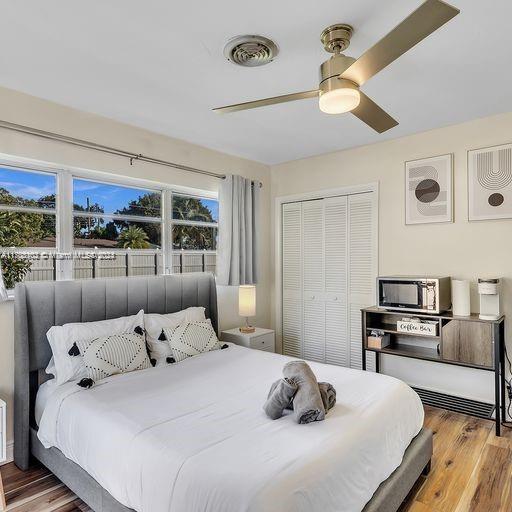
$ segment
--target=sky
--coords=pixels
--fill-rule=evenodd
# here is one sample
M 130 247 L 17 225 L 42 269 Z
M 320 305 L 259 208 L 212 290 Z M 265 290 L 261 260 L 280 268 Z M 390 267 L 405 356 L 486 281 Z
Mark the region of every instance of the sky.
M 56 180 L 55 175 L 38 173 L 30 173 L 17 171 L 0 167 L 0 188 L 5 188 L 13 195 L 22 197 L 25 199 L 38 199 L 43 196 L 47 195 L 54 194 L 56 189 Z
M 131 200 L 135 201 L 141 196 L 151 191 L 144 189 L 135 189 L 112 184 L 99 183 L 86 180 L 74 179 L 73 188 L 73 202 L 85 208 L 87 205 L 87 198 L 89 198 L 91 204 L 97 203 L 101 205 L 106 213 L 113 213 L 127 206 Z
M 74 179 L 73 190 L 73 203 L 86 207 L 88 197 L 91 204 L 97 203 L 103 206 L 105 213 L 112 213 L 125 207 L 131 201 L 148 192 L 146 189 L 137 189 L 111 184 L 107 184 L 78 179 Z M 56 180 L 55 175 L 44 173 L 27 172 L 14 170 L 0 166 L 0 186 L 6 189 L 13 195 L 22 197 L 26 199 L 37 199 L 45 195 L 55 194 L 56 190 Z M 218 204 L 217 200 L 202 199 L 202 203 L 211 210 L 214 218 L 218 220 Z

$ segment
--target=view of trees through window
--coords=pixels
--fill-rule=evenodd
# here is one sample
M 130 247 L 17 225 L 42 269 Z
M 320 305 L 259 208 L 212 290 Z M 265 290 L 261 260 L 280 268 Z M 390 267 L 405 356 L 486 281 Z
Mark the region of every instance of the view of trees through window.
M 52 248 L 56 247 L 56 230 L 55 199 L 56 181 L 53 175 L 41 173 L 25 173 L 9 168 L 0 168 L 0 247 L 29 247 Z M 19 255 L 1 253 L 0 262 L 5 283 L 8 288 L 12 288 L 16 282 L 22 281 L 31 269 L 32 263 L 30 259 Z
M 72 202 L 73 228 L 73 245 L 75 249 L 113 251 L 117 254 L 115 262 L 110 265 L 122 274 L 107 269 L 109 264 L 73 263 L 75 277 L 87 277 L 117 275 L 134 275 L 138 273 L 158 273 L 163 271 L 163 228 L 167 229 L 172 241 L 171 269 L 175 272 L 214 270 L 218 225 L 218 201 L 212 198 L 205 198 L 167 192 L 165 197 L 172 202 L 172 217 L 167 219 L 162 218 L 163 191 L 129 187 L 112 183 L 106 183 L 73 177 Z M 56 275 L 56 263 L 51 259 L 45 263 L 35 263 L 19 252 L 24 248 L 43 251 L 54 250 L 58 247 L 56 227 L 57 223 L 56 196 L 59 173 L 41 172 L 0 166 L 0 247 L 10 249 L 9 255 L 4 251 L 0 256 L 4 277 L 9 287 L 26 277 L 32 279 L 54 279 Z M 128 251 L 139 254 L 128 260 L 123 255 Z M 135 265 L 131 270 L 127 265 Z M 10 248 L 15 248 L 15 255 Z
M 74 179 L 73 188 L 73 203 L 74 217 L 73 230 L 75 247 L 85 247 L 135 249 L 161 249 L 161 192 L 133 188 L 78 179 Z M 131 221 L 130 217 L 146 217 L 148 221 Z
M 55 247 L 55 242 L 56 226 L 54 214 L 48 214 L 25 212 L 21 210 L 0 210 L 0 247 Z M 4 188 L 0 186 L 0 204 L 8 206 L 17 201 L 17 206 L 21 206 L 20 198 L 12 195 Z M 23 200 L 23 206 L 30 207 L 36 207 L 37 200 Z
M 26 247 L 30 246 L 47 247 L 55 247 L 55 196 L 56 184 L 54 175 L 38 173 L 25 173 L 12 169 L 0 167 L 0 205 L 6 208 L 0 210 L 0 247 Z M 42 213 L 44 210 L 48 210 L 48 214 Z
M 173 194 L 172 204 L 173 230 L 172 235 L 173 249 L 178 250 L 203 250 L 216 251 L 217 241 L 218 203 L 216 200 Z

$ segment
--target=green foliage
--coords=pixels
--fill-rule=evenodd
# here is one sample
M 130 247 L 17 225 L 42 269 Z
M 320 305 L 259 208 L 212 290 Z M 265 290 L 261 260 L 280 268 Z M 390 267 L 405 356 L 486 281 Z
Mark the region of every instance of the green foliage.
M 38 242 L 49 236 L 55 236 L 55 217 L 51 215 L 45 215 L 37 213 L 30 213 L 11 211 L 0 211 L 0 247 L 26 247 Z M 28 258 L 13 254 L 1 254 L 0 259 L 5 285 L 9 289 L 14 287 L 15 283 L 23 280 L 31 268 L 31 262 Z M 34 207 L 50 207 L 55 200 L 55 196 L 47 196 L 37 200 L 29 200 L 11 195 L 5 188 L 0 187 L 0 203 L 10 205 Z
M 216 241 L 217 229 L 209 227 L 186 225 L 175 225 L 173 229 L 173 249 L 196 250 L 216 250 Z M 216 222 L 209 208 L 196 198 L 177 195 L 173 197 L 173 219 L 207 222 Z
M 91 235 L 91 229 L 95 227 L 95 224 L 98 228 L 103 223 L 103 219 L 90 217 L 81 217 L 75 216 L 73 223 L 74 238 L 98 238 Z M 73 210 L 76 211 L 83 212 L 104 213 L 103 207 L 97 203 L 94 203 L 87 209 L 78 204 L 73 204 Z
M 216 241 L 217 229 L 209 227 L 184 225 L 175 225 L 173 228 L 173 249 L 196 250 L 216 250 Z
M 9 211 L 0 211 L 0 247 L 26 247 L 47 237 L 55 235 L 55 218 L 51 215 L 45 215 L 37 213 L 29 213 Z M 39 202 L 35 200 L 27 200 L 13 196 L 5 189 L 0 187 L 0 203 L 11 205 L 21 205 L 35 207 L 39 207 Z
M 4 283 L 7 289 L 12 289 L 17 282 L 22 282 L 31 267 L 31 261 L 27 258 L 12 254 L 2 254 L 0 257 L 0 264 L 2 268 Z
M 51 195 L 43 196 L 37 200 L 38 206 L 41 208 L 47 208 L 54 209 L 56 205 L 56 198 L 55 194 L 49 194 Z
M 209 208 L 202 204 L 200 199 L 191 197 L 174 195 L 172 204 L 173 210 L 173 218 L 181 220 L 188 220 L 206 222 L 215 222 L 212 213 Z
M 127 228 L 122 231 L 119 235 L 118 242 L 118 246 L 127 249 L 127 248 L 136 249 L 146 249 L 150 247 L 148 240 L 148 236 L 142 228 L 131 225 Z
M 137 198 L 139 199 L 130 202 L 128 206 L 116 211 L 115 213 L 123 215 L 131 215 L 155 217 L 160 217 L 161 213 L 161 193 L 149 192 Z
M 139 199 L 130 202 L 128 206 L 116 211 L 115 214 L 126 215 L 131 215 L 155 217 L 161 217 L 161 193 L 149 192 L 137 198 Z M 139 223 L 139 227 L 146 233 L 149 241 L 153 246 L 161 246 L 161 224 L 148 222 L 146 223 Z M 115 223 L 116 227 L 120 230 L 128 228 L 129 222 L 116 220 Z

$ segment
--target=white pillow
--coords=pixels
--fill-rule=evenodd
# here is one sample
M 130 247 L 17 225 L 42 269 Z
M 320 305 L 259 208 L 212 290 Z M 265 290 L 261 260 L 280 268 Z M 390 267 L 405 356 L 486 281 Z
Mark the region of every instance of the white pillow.
M 180 362 L 187 358 L 206 352 L 220 349 L 221 346 L 219 341 L 209 319 L 205 320 L 207 321 L 182 323 L 172 328 L 164 328 L 164 333 L 172 351 L 173 358 L 176 362 Z
M 144 335 L 133 332 L 100 337 L 89 341 L 78 341 L 76 346 L 80 353 L 78 357 L 83 360 L 88 378 L 95 382 L 110 376 L 150 368 L 151 364 L 147 352 Z
M 144 314 L 144 327 L 146 331 L 146 340 L 150 353 L 150 358 L 156 361 L 156 365 L 167 364 L 167 358 L 172 357 L 172 352 L 168 342 L 164 338 L 160 339 L 164 328 L 172 328 L 184 322 L 205 321 L 205 307 L 191 307 L 174 313 L 162 314 Z
M 144 327 L 144 311 L 140 310 L 136 315 L 94 322 L 72 323 L 52 327 L 46 332 L 53 356 L 45 372 L 55 376 L 57 385 L 86 377 L 86 373 L 83 358 L 70 356 L 68 352 L 76 341 L 86 341 L 105 336 L 133 332 L 136 327 Z

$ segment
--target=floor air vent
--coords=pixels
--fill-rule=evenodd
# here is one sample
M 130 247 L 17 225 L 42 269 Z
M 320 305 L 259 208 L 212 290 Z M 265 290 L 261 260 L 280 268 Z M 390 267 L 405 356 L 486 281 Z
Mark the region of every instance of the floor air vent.
M 494 404 L 487 403 L 455 396 L 429 390 L 413 387 L 413 388 L 418 394 L 425 405 L 443 408 L 449 410 L 482 418 L 489 419 L 491 418 L 494 410 Z

